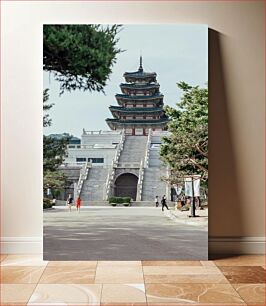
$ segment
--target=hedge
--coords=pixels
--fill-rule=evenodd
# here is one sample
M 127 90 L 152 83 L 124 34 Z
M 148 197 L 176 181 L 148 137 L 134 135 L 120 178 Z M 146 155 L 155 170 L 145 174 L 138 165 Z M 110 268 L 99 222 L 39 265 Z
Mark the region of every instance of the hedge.
M 108 200 L 110 204 L 113 203 L 117 204 L 121 204 L 125 203 L 130 204 L 131 200 L 131 198 L 129 197 L 118 197 L 112 196 L 111 198 L 110 196 Z
M 52 201 L 51 200 L 47 198 L 43 198 L 43 209 L 51 208 L 52 206 Z

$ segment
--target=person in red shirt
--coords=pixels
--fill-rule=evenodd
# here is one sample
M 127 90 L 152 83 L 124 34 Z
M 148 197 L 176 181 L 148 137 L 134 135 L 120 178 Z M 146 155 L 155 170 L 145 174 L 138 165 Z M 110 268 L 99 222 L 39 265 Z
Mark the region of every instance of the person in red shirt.
M 76 207 L 78 212 L 80 212 L 81 200 L 79 196 L 78 197 L 76 200 Z

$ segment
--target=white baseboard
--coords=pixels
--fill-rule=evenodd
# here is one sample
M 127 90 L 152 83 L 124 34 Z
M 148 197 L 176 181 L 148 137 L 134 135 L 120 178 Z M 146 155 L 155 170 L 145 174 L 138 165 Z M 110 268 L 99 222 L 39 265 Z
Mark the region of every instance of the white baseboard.
M 1 253 L 4 254 L 39 254 L 43 252 L 43 238 L 41 237 L 1 237 Z
M 245 254 L 265 254 L 265 237 L 209 237 L 209 254 L 236 254 L 234 255 L 240 254 L 238 255 Z
M 265 237 L 209 237 L 209 254 L 261 254 L 265 254 Z M 42 237 L 1 237 L 1 254 L 39 254 L 43 252 L 43 241 Z

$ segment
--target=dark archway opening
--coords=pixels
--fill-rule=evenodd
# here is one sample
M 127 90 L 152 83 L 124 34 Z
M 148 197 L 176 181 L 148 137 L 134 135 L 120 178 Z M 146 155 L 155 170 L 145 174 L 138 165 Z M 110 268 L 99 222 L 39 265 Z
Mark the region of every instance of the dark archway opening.
M 129 197 L 133 199 L 134 200 L 136 200 L 137 190 L 138 177 L 133 174 L 127 173 L 121 175 L 116 179 L 115 184 L 115 196 L 124 197 Z

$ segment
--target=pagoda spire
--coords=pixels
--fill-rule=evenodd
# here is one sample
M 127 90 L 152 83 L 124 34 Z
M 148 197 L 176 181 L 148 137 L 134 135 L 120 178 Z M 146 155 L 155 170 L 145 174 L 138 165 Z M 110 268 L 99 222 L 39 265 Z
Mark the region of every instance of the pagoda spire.
M 140 55 L 140 62 L 139 71 L 142 72 L 143 72 L 142 61 L 142 55 Z

